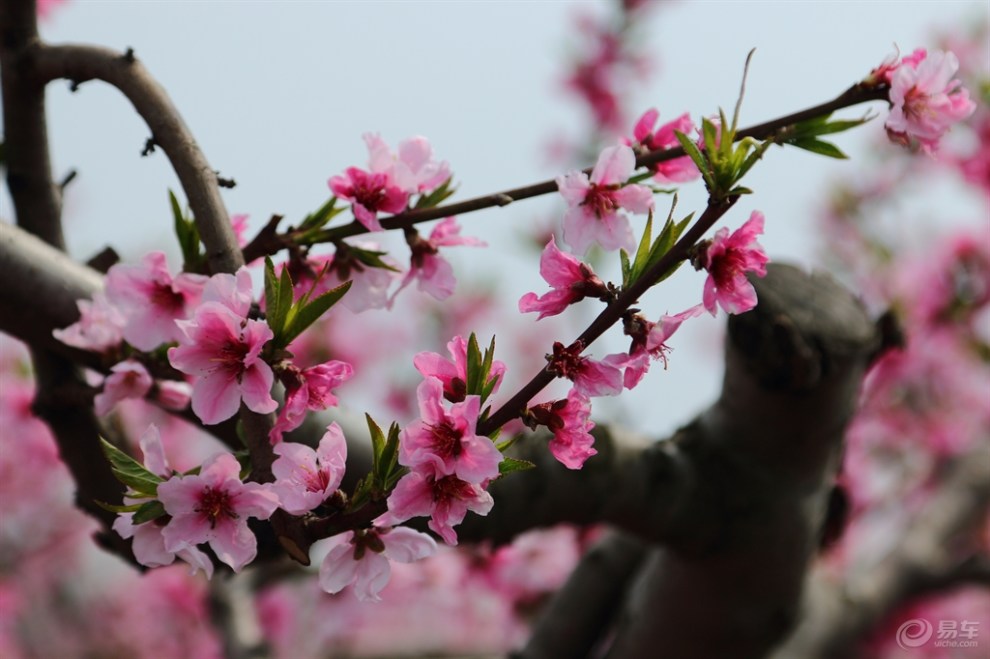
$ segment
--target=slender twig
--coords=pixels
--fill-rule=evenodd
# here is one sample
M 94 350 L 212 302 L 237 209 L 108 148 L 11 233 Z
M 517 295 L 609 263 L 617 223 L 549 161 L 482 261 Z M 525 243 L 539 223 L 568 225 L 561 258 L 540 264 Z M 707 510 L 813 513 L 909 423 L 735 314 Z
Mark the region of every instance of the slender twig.
M 513 202 L 553 193 L 559 190 L 555 179 L 431 208 L 410 210 L 381 220 L 381 225 L 385 230 L 406 229 L 423 222 L 495 207 L 505 206 Z M 763 140 L 773 138 L 783 129 L 805 120 L 830 114 L 837 110 L 866 102 L 887 100 L 887 86 L 881 86 L 870 88 L 854 85 L 833 100 L 738 131 L 736 135 L 737 140 L 751 137 Z M 244 248 L 245 258 L 248 262 L 279 250 L 286 246 L 289 236 L 270 236 L 260 236 Z M 332 242 L 362 234 L 368 231 L 364 224 L 354 221 L 349 224 L 318 232 L 310 237 L 309 241 L 315 243 Z M 686 156 L 682 147 L 652 151 L 637 157 L 636 167 L 651 167 L 659 163 Z M 586 168 L 583 173 L 590 175 L 593 168 Z
M 691 248 L 734 204 L 739 197 L 733 197 L 721 204 L 708 206 L 696 222 L 654 266 L 628 287 L 600 313 L 576 340 L 586 347 L 599 337 L 621 317 L 638 299 L 649 288 L 675 265 L 688 257 Z M 553 380 L 556 376 L 544 368 L 484 422 L 478 426 L 478 434 L 489 434 L 511 420 L 521 415 L 529 401 Z
M 162 149 L 168 157 L 182 185 L 195 218 L 199 232 L 207 251 L 207 258 L 212 272 L 234 272 L 244 261 L 220 194 L 218 178 L 165 91 L 134 56 L 132 52 L 120 53 L 109 49 L 79 45 L 48 45 L 37 43 L 31 48 L 30 59 L 36 82 L 40 84 L 63 78 L 79 83 L 95 79 L 109 83 L 125 95 L 152 131 L 154 144 Z

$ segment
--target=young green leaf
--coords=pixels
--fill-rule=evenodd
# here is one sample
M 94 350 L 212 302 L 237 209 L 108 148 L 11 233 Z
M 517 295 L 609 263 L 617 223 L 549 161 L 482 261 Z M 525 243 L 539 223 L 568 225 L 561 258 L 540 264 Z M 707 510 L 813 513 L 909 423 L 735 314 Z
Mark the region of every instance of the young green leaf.
M 517 471 L 522 471 L 535 468 L 536 465 L 529 461 L 505 457 L 499 465 L 499 474 L 503 475 Z
M 131 457 L 102 438 L 100 438 L 102 451 L 111 464 L 113 473 L 120 482 L 126 485 L 139 495 L 155 496 L 157 492 L 157 486 L 164 480 L 151 472 Z
M 289 344 L 343 297 L 353 282 L 348 281 L 324 293 L 312 301 L 304 304 L 304 299 L 291 309 L 285 322 L 285 328 L 282 347 Z
M 828 157 L 839 159 L 848 159 L 848 156 L 833 144 L 813 138 L 803 139 L 792 140 L 787 143 L 799 148 Z
M 166 514 L 163 504 L 157 500 L 154 500 L 143 503 L 135 513 L 132 519 L 132 524 L 141 524 L 158 518 Z

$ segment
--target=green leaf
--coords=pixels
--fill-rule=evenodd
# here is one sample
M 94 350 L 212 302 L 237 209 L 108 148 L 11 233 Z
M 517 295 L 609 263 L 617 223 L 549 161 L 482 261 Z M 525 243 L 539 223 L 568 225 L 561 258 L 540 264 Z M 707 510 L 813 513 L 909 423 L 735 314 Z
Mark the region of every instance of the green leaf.
M 346 247 L 351 255 L 364 265 L 371 267 L 384 269 L 396 272 L 401 272 L 401 270 L 384 262 L 381 258 L 389 252 L 369 250 L 355 247 L 351 244 Z
M 336 215 L 344 211 L 344 208 L 334 208 L 337 201 L 337 196 L 333 196 L 316 211 L 307 215 L 300 224 L 299 230 L 308 230 L 319 229 L 323 227 Z
M 200 236 L 194 221 L 186 217 L 174 193 L 170 190 L 168 191 L 174 223 L 174 228 L 183 257 L 185 271 L 195 270 L 202 259 L 200 249 Z
M 535 468 L 536 465 L 529 461 L 505 457 L 499 465 L 499 472 L 501 476 L 516 471 L 523 471 Z
M 374 482 L 374 473 L 369 473 L 359 482 L 349 500 L 348 512 L 352 512 L 361 508 L 370 500 Z
M 285 345 L 289 344 L 343 297 L 350 287 L 352 282 L 348 281 L 339 286 L 324 293 L 307 304 L 300 303 L 291 309 L 287 319 L 283 340 Z
M 523 435 L 518 433 L 513 435 L 508 439 L 501 442 L 496 443 L 496 447 L 499 451 L 503 453 L 520 439 Z
M 105 440 L 101 436 L 100 441 L 103 452 L 111 464 L 112 470 L 117 479 L 138 494 L 142 495 L 155 496 L 157 492 L 157 486 L 164 480 L 151 472 L 131 457 Z
M 384 433 L 370 415 L 366 412 L 366 420 L 371 437 L 373 452 L 373 472 L 377 471 L 377 468 L 379 464 L 386 445 L 386 441 Z
M 157 500 L 152 500 L 141 505 L 132 518 L 132 524 L 139 524 L 151 521 L 160 517 L 166 514 L 163 504 Z
M 737 181 L 743 177 L 752 167 L 756 162 L 760 160 L 765 152 L 773 142 L 768 140 L 757 144 L 753 150 L 740 166 L 736 176 Z
M 631 283 L 631 268 L 628 254 L 624 249 L 620 249 L 620 262 L 622 277 L 622 284 L 623 288 L 628 287 Z
M 422 195 L 417 201 L 415 205 L 415 209 L 429 208 L 437 206 L 456 192 L 456 188 L 451 188 L 452 177 L 450 177 L 442 183 L 442 184 L 427 195 Z
M 485 401 L 498 383 L 498 376 L 491 376 L 491 369 L 494 361 L 495 343 L 495 336 L 493 335 L 489 346 L 486 350 L 481 368 L 483 384 L 481 394 L 481 404 Z
M 378 467 L 379 481 L 384 487 L 387 482 L 390 475 L 395 471 L 398 464 L 398 454 L 400 429 L 396 423 L 392 423 L 380 455 Z
M 848 159 L 848 156 L 834 145 L 830 143 L 812 138 L 807 139 L 790 140 L 788 144 L 825 156 L 838 159 Z
M 114 505 L 98 500 L 94 500 L 94 503 L 101 508 L 108 511 L 118 513 L 132 513 L 137 511 L 145 504 L 139 503 L 123 505 Z
M 469 337 L 466 353 L 466 374 L 467 378 L 466 387 L 466 391 L 467 395 L 479 395 L 482 389 L 483 379 L 485 375 L 482 371 L 482 357 L 476 334 L 472 332 Z
M 675 136 L 687 155 L 691 158 L 701 174 L 707 186 L 710 191 L 715 189 L 715 184 L 709 164 L 705 157 L 697 146 L 688 136 L 681 132 L 675 130 Z

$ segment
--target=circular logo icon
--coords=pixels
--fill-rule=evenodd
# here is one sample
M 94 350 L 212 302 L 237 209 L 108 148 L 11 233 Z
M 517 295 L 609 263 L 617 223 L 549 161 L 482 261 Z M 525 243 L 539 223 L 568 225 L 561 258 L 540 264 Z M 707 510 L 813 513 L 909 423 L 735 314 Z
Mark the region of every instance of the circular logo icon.
M 901 624 L 896 633 L 896 643 L 903 649 L 917 648 L 928 642 L 933 633 L 933 627 L 931 623 L 924 619 L 912 619 Z

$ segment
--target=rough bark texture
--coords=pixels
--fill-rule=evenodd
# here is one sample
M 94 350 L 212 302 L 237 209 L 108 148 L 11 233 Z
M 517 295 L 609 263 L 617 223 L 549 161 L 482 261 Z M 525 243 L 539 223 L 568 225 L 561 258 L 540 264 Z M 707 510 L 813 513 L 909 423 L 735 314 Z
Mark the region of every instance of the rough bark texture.
M 577 509 L 594 500 L 602 518 L 656 544 L 631 573 L 622 609 L 610 632 L 614 636 L 608 657 L 762 657 L 795 625 L 804 575 L 817 548 L 833 478 L 840 459 L 843 430 L 853 411 L 861 378 L 880 341 L 877 329 L 852 295 L 825 276 L 805 274 L 793 267 L 774 265 L 763 280 L 756 280 L 760 303 L 756 310 L 730 320 L 723 393 L 717 403 L 670 440 L 640 450 L 636 459 L 634 449 L 611 450 L 589 461 L 587 468 L 606 472 L 586 480 L 574 475 L 571 488 L 562 474 L 552 473 L 547 498 L 565 507 L 569 496 Z M 552 609 L 524 657 L 585 656 L 589 643 L 572 653 L 556 654 L 554 647 L 569 647 L 567 637 L 578 630 L 563 625 Z M 606 502 L 609 490 L 617 492 L 621 506 Z M 535 498 L 531 503 L 538 511 L 551 503 Z M 571 579 L 586 580 L 586 572 L 579 568 Z M 545 474 L 528 474 L 535 481 Z

